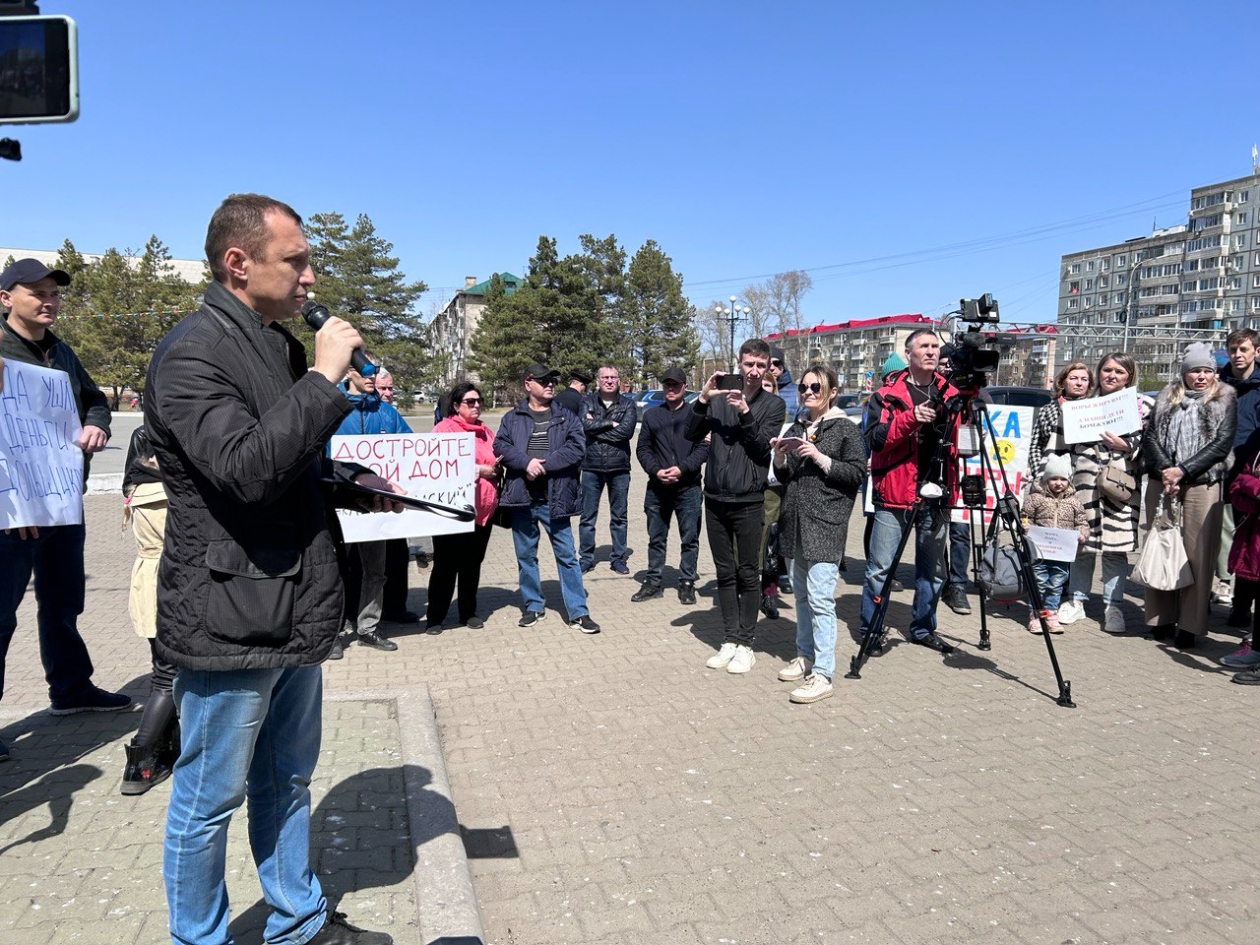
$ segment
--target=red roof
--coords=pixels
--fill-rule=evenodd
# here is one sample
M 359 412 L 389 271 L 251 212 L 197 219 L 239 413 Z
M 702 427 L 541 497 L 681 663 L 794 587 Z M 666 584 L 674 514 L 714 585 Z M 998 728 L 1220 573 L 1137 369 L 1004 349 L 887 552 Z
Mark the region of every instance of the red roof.
M 860 329 L 883 325 L 895 325 L 899 324 L 912 325 L 932 324 L 933 320 L 920 314 L 898 314 L 866 319 L 857 319 L 831 324 L 819 324 L 806 329 L 798 330 L 793 329 L 784 333 L 778 332 L 766 335 L 764 340 L 771 341 L 786 337 L 794 337 L 799 335 L 822 334 L 836 331 Z

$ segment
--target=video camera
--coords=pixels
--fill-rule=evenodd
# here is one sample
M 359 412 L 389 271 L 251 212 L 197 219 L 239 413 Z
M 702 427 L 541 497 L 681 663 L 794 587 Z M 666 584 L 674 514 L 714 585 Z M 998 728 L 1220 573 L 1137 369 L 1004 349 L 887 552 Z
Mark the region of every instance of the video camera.
M 955 335 L 953 341 L 942 348 L 941 356 L 949 361 L 948 379 L 962 394 L 973 394 L 987 385 L 986 372 L 997 368 L 1001 357 L 1000 351 L 991 346 L 1002 339 L 997 333 L 984 331 L 982 325 L 998 323 L 1000 319 L 998 302 L 989 292 L 976 299 L 961 299 L 958 317 L 970 326 L 964 331 Z

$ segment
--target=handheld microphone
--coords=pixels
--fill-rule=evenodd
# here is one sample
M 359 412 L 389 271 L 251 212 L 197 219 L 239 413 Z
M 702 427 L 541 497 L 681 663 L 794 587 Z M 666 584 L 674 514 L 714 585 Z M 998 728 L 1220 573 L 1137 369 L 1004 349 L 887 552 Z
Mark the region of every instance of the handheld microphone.
M 302 307 L 301 312 L 302 316 L 308 325 L 316 332 L 324 325 L 331 316 L 327 309 L 314 300 L 308 300 Z M 351 357 L 351 367 L 363 377 L 369 377 L 378 373 L 375 365 L 371 363 L 361 348 L 355 348 Z

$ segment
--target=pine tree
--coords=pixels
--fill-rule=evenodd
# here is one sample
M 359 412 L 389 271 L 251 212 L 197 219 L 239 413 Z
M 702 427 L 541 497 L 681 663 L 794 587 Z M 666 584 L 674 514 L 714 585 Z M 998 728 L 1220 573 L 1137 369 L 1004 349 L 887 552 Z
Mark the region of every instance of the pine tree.
M 626 277 L 624 307 L 630 362 L 628 369 L 638 383 L 657 378 L 670 366 L 679 366 L 689 373 L 698 358 L 698 338 L 694 323 L 695 311 L 683 295 L 682 278 L 672 270 L 672 261 L 653 240 L 648 239 L 632 258 Z

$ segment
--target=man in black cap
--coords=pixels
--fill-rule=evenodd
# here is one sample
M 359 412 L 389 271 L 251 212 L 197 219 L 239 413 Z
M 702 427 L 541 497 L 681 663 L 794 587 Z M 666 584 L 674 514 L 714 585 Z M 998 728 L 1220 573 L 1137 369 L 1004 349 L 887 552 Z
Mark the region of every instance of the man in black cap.
M 680 368 L 671 367 L 662 374 L 664 403 L 645 412 L 636 448 L 637 459 L 648 476 L 644 505 L 649 539 L 648 570 L 641 588 L 631 598 L 632 602 L 640 602 L 662 595 L 661 580 L 665 561 L 670 518 L 677 517 L 681 546 L 678 594 L 681 604 L 690 605 L 696 602 L 695 588 L 702 502 L 701 469 L 710 451 L 707 441 L 690 441 L 685 435 L 686 419 L 691 407 L 686 403 L 686 376 Z
M 600 633 L 600 626 L 590 618 L 570 520 L 583 511 L 579 474 L 586 443 L 582 422 L 570 411 L 553 407 L 558 373 L 541 364 L 531 364 L 524 373 L 525 399 L 503 418 L 493 444 L 495 455 L 502 457 L 506 476 L 499 506 L 511 510 L 513 540 L 524 607 L 519 627 L 531 627 L 546 616 L 537 559 L 540 529 L 547 532 L 553 551 L 570 628 L 589 634 Z
M 54 715 L 93 711 L 118 711 L 131 705 L 130 697 L 101 690 L 90 682 L 94 670 L 76 621 L 84 606 L 85 583 L 84 554 L 85 531 L 83 523 L 72 525 L 18 528 L 0 533 L 0 695 L 3 691 L 4 659 L 17 624 L 16 612 L 33 572 L 38 611 L 37 619 L 39 643 Z M 86 482 L 91 454 L 104 450 L 110 435 L 110 413 L 106 399 L 69 346 L 59 340 L 50 329 L 59 314 L 61 289 L 70 283 L 70 276 L 62 270 L 51 270 L 32 257 L 16 261 L 0 273 L 0 305 L 6 310 L 0 342 L 0 358 L 64 371 L 68 375 L 82 428 L 78 444 L 84 453 L 84 478 Z M 8 749 L 0 741 L 0 761 L 8 758 Z
M 562 390 L 556 393 L 553 403 L 564 407 L 576 415 L 581 415 L 581 406 L 587 394 L 588 386 L 594 378 L 588 371 L 581 369 L 570 370 L 567 386 Z

